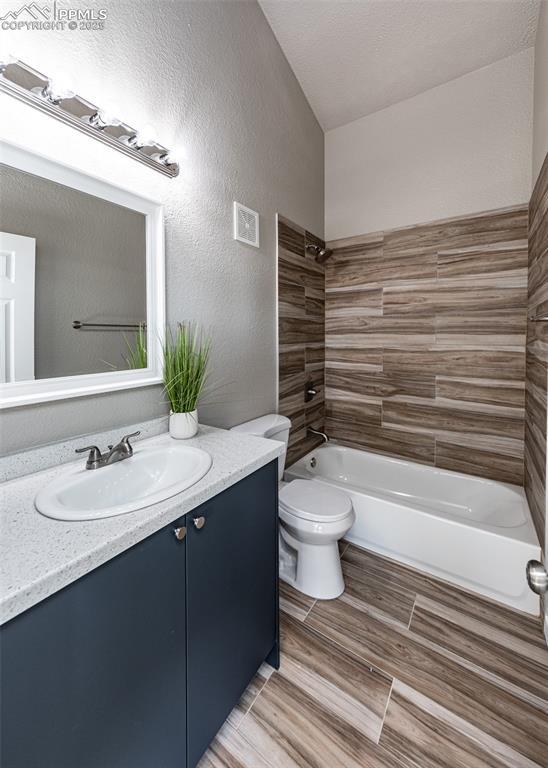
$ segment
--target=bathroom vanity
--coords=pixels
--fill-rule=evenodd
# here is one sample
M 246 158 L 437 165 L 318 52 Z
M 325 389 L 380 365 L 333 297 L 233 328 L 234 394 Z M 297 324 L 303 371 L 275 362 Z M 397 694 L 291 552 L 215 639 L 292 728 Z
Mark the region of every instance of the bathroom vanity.
M 5 768 L 193 768 L 263 661 L 278 664 L 278 532 L 277 460 L 282 446 L 271 441 L 202 426 L 194 440 L 174 441 L 151 421 L 111 433 L 89 434 L 0 459 L 0 473 L 11 480 L 3 486 L 0 525 L 0 612 L 1 680 L 0 765 Z M 163 338 L 167 328 L 163 206 L 160 202 L 4 140 L 0 144 L 2 184 L 10 192 L 2 209 L 0 245 L 6 256 L 6 274 L 0 299 L 16 303 L 6 349 L 17 350 L 1 361 L 0 408 L 10 408 L 162 384 Z M 127 440 L 142 430 L 149 438 L 135 443 L 135 457 Z M 72 465 L 75 448 L 89 452 L 87 471 L 84 454 Z M 70 422 L 64 434 L 83 432 Z M 77 412 L 89 424 L 85 403 Z M 40 444 L 45 438 L 35 433 L 32 443 Z M 123 464 L 107 466 L 113 456 Z M 97 450 L 109 444 L 106 457 Z
M 263 661 L 278 666 L 277 523 L 277 445 L 267 441 L 208 428 L 194 443 L 206 447 L 213 456 L 213 469 L 196 485 L 161 505 L 106 521 L 66 522 L 45 519 L 27 504 L 37 489 L 58 470 L 35 473 L 6 484 L 12 511 L 5 525 L 9 539 L 19 524 L 21 562 L 16 573 L 12 551 L 11 568 L 16 584 L 4 610 L 13 616 L 0 628 L 2 679 L 2 742 L 0 760 L 3 768 L 173 768 L 194 767 Z M 46 573 L 31 575 L 57 549 L 58 562 Z M 79 568 L 89 569 L 84 575 L 73 579 Z M 37 556 L 41 537 L 46 552 Z M 130 535 L 141 539 L 126 547 Z M 30 600 L 35 603 L 25 610 L 19 610 Z M 94 557 L 105 560 L 95 568 Z M 52 593 L 37 601 L 37 594 Z M 158 529 L 147 535 L 148 525 Z

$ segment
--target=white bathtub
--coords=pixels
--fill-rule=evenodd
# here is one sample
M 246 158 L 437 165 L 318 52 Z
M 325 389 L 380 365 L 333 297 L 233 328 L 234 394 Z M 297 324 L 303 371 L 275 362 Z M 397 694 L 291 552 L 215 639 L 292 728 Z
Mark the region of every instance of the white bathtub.
M 539 614 L 539 600 L 527 586 L 525 568 L 528 559 L 540 559 L 540 549 L 523 489 L 515 486 L 332 444 L 327 444 L 311 452 L 287 469 L 285 479 L 305 478 L 344 489 L 351 496 L 356 514 L 356 521 L 346 538 L 357 545 L 410 565 L 497 601 L 534 615 Z

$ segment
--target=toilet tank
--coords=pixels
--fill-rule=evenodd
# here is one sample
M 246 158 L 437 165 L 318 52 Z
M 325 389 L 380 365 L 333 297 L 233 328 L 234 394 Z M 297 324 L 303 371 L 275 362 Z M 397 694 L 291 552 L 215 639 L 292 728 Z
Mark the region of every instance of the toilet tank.
M 279 481 L 283 477 L 289 434 L 291 426 L 291 422 L 288 418 L 278 414 L 268 414 L 233 427 L 232 431 L 241 432 L 274 440 L 284 443 L 284 450 L 278 459 L 278 469 Z

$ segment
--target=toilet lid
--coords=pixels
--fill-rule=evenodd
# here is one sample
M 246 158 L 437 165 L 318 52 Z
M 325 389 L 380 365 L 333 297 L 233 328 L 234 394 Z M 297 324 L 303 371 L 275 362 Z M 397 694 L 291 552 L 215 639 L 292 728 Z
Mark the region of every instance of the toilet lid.
M 349 514 L 352 509 L 352 503 L 350 497 L 343 492 L 311 480 L 296 479 L 282 487 L 279 493 L 279 503 L 284 510 L 302 519 L 321 522 L 332 522 L 340 520 Z

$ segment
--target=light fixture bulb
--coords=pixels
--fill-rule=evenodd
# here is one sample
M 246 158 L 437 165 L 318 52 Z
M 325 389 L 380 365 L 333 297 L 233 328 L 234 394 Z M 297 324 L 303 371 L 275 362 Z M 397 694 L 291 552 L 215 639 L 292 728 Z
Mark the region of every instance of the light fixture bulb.
M 151 146 L 157 143 L 150 133 L 144 132 L 139 131 L 137 135 L 137 142 L 141 147 L 146 146 Z
M 140 149 L 146 146 L 152 146 L 157 143 L 156 139 L 154 138 L 155 132 L 153 127 L 146 123 L 142 128 L 137 131 L 135 135 L 128 140 L 129 145 L 136 149 Z
M 143 144 L 140 140 L 139 134 L 136 133 L 126 138 L 127 145 L 136 150 L 142 149 Z
M 101 109 L 99 112 L 100 119 L 105 125 L 116 126 L 121 125 L 122 121 L 107 110 Z
M 169 152 L 159 157 L 159 160 L 163 165 L 168 166 L 174 166 L 178 165 L 176 157 L 170 152 Z
M 90 123 L 95 127 L 101 130 L 105 128 L 110 126 L 115 127 L 121 125 L 122 121 L 115 117 L 109 112 L 106 110 L 101 109 L 94 115 L 90 119 Z
M 67 82 L 60 78 L 56 78 L 55 80 L 50 80 L 45 90 L 44 96 L 53 103 L 56 104 L 63 100 L 72 98 L 75 96 L 75 92 L 70 88 Z
M 149 146 L 157 143 L 156 136 L 156 132 L 153 126 L 149 124 L 146 124 L 140 128 L 137 134 L 137 138 L 138 142 L 141 146 Z

